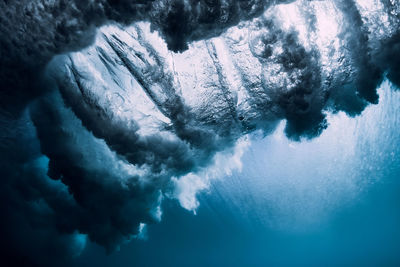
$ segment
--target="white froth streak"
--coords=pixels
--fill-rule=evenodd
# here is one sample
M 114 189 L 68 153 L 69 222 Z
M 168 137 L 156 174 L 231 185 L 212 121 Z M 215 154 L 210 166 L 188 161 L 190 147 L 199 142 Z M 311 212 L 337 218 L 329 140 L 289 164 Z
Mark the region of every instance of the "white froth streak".
M 233 172 L 240 172 L 243 166 L 242 165 L 241 158 L 250 145 L 250 140 L 248 136 L 244 136 L 238 140 L 234 148 L 228 150 L 223 152 L 218 152 L 214 157 L 212 166 L 207 167 L 196 173 L 191 173 L 179 178 L 173 177 L 172 182 L 174 183 L 175 187 L 172 197 L 177 199 L 182 207 L 188 210 L 193 211 L 196 215 L 196 210 L 200 204 L 196 197 L 197 194 L 208 189 L 212 180 L 232 175 Z

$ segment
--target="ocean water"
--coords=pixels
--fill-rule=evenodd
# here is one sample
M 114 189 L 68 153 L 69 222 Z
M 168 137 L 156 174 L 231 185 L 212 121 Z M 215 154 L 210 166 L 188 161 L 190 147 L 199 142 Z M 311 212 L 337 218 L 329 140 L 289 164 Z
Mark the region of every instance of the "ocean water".
M 359 117 L 351 118 L 344 114 L 329 115 L 329 127 L 320 137 L 300 142 L 291 142 L 283 135 L 283 124 L 271 135 L 266 137 L 252 136 L 250 146 L 242 158 L 243 168 L 226 177 L 213 181 L 210 189 L 198 196 L 200 205 L 195 215 L 181 208 L 176 201 L 165 201 L 163 205 L 163 219 L 160 224 L 148 226 L 142 239 L 121 247 L 119 251 L 108 256 L 101 247 L 91 243 L 76 261 L 77 266 L 140 266 L 276 266 L 299 265 L 335 266 L 339 265 L 366 266 L 400 266 L 400 91 L 385 79 L 379 89 L 380 101 L 378 105 L 369 106 Z

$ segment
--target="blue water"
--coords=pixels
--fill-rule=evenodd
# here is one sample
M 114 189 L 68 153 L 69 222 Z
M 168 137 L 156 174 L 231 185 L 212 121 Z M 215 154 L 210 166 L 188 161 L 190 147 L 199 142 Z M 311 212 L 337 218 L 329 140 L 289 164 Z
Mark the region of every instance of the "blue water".
M 165 201 L 162 223 L 147 227 L 147 240 L 138 240 L 121 247 L 120 251 L 107 256 L 102 248 L 91 244 L 76 261 L 77 266 L 254 266 L 325 265 L 400 266 L 400 91 L 385 81 L 380 88 L 380 104 L 367 108 L 360 117 L 350 118 L 343 114 L 330 115 L 330 127 L 319 138 L 299 143 L 290 142 L 282 133 L 283 125 L 273 134 L 265 138 L 253 138 L 252 144 L 243 157 L 243 169 L 227 177 L 214 181 L 210 190 L 199 195 L 200 205 L 196 216 L 180 207 L 175 201 Z

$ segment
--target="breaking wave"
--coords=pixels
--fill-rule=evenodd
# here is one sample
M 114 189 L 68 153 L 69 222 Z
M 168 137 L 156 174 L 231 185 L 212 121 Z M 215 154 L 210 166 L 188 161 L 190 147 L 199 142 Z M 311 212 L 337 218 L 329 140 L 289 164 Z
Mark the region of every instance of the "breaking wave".
M 290 139 L 300 141 L 318 136 L 328 127 L 327 115 L 343 111 L 350 116 L 357 116 L 370 104 L 378 103 L 377 89 L 385 77 L 400 86 L 400 64 L 396 55 L 400 54 L 400 5 L 392 1 L 177 1 L 73 1 L 67 8 L 64 1 L 39 1 L 35 4 L 0 3 L 2 13 L 11 15 L 12 28 L 0 28 L 2 47 L 13 48 L 1 62 L 1 78 L 6 86 L 5 92 L 14 91 L 29 97 L 27 101 L 11 97 L 6 106 L 28 107 L 29 112 L 16 115 L 5 113 L 2 125 L 6 130 L 1 140 L 12 139 L 2 151 L 15 150 L 26 156 L 3 160 L 5 174 L 12 185 L 3 191 L 14 188 L 15 169 L 26 188 L 24 192 L 34 191 L 39 193 L 21 193 L 21 201 L 13 195 L 16 203 L 39 201 L 40 207 L 24 204 L 34 218 L 50 219 L 42 227 L 63 238 L 59 243 L 70 244 L 74 238 L 73 253 L 82 248 L 82 236 L 111 250 L 140 235 L 144 225 L 160 221 L 162 213 L 160 206 L 164 198 L 177 198 L 184 208 L 195 211 L 199 204 L 195 194 L 208 188 L 211 180 L 225 175 L 240 167 L 240 158 L 250 142 L 248 136 L 256 134 L 264 136 L 273 132 L 281 121 L 286 121 L 285 134 Z M 38 21 L 29 34 L 26 29 L 22 36 L 12 34 L 12 39 L 2 39 L 17 27 L 27 27 L 33 18 Z M 36 86 L 30 85 L 32 74 L 44 74 Z M 22 143 L 33 143 L 29 153 L 24 152 Z M 20 73 L 28 73 L 23 80 Z M 56 28 L 44 30 L 49 25 Z M 43 85 L 45 90 L 35 89 Z M 15 211 L 16 219 L 21 211 Z

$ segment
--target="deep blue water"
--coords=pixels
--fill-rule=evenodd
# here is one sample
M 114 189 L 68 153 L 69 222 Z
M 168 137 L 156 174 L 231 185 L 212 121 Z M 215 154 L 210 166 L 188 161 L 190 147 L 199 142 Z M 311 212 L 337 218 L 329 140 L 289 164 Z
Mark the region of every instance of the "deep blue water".
M 101 247 L 90 244 L 76 262 L 77 266 L 264 266 L 305 265 L 400 266 L 400 92 L 385 81 L 380 90 L 380 104 L 368 107 L 358 118 L 349 118 L 342 113 L 330 117 L 330 126 L 319 138 L 299 143 L 290 142 L 282 135 L 282 126 L 272 135 L 265 138 L 256 138 L 242 159 L 244 169 L 227 177 L 214 181 L 210 190 L 199 196 L 200 204 L 196 215 L 181 208 L 176 201 L 164 201 L 162 223 L 147 227 L 146 240 L 137 240 L 121 247 L 120 251 L 107 255 Z

